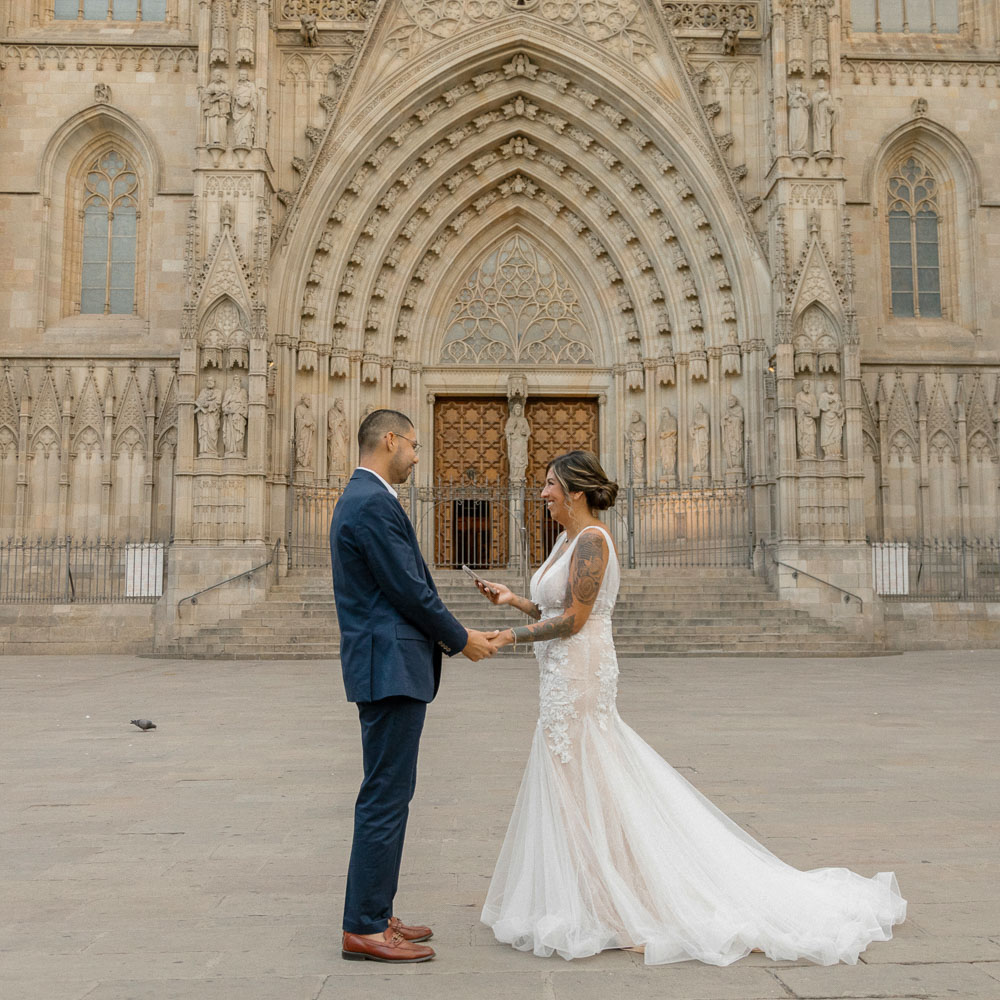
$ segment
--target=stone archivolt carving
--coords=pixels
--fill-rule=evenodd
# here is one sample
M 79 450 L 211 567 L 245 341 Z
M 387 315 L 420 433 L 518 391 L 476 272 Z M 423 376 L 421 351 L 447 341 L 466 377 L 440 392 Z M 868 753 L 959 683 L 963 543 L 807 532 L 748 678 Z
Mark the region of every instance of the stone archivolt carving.
M 573 226 L 576 216 L 567 210 L 563 200 L 544 190 L 539 191 L 534 181 L 526 179 L 504 182 L 503 191 L 487 192 L 473 202 L 473 210 L 477 212 L 483 211 L 498 197 L 519 193 L 538 197 L 555 214 L 561 214 Z M 436 203 L 455 194 L 474 174 L 462 169 L 450 176 L 447 184 L 433 195 L 433 203 L 425 202 L 415 214 L 397 231 L 404 241 L 411 242 L 417 237 L 418 232 Z M 400 203 L 399 197 L 393 191 L 403 192 L 413 185 L 417 175 L 434 163 L 438 157 L 437 152 L 432 157 L 425 152 L 410 160 L 409 165 L 399 179 L 387 188 L 383 187 L 379 202 L 394 207 Z M 513 108 L 515 115 L 518 108 L 527 113 L 533 115 L 537 122 L 557 130 L 566 125 L 549 112 L 539 113 L 531 109 L 540 107 L 534 101 L 516 97 L 504 107 Z M 359 197 L 366 187 L 372 173 L 367 166 L 361 169 L 348 184 L 341 202 L 348 197 Z M 541 163 L 554 164 L 551 168 L 557 177 L 565 177 L 571 180 L 575 173 L 565 170 L 565 162 L 545 151 L 538 158 Z M 432 101 L 426 104 L 413 127 L 419 127 L 446 106 L 446 101 Z M 715 283 L 719 288 L 727 288 L 729 283 L 728 272 L 721 258 L 713 258 Z M 415 272 L 418 284 L 426 280 L 433 262 L 426 255 Z M 617 176 L 620 172 L 628 185 L 635 176 L 623 168 L 618 168 L 619 159 L 611 156 L 612 166 L 604 162 L 604 167 L 613 171 Z M 337 225 L 347 217 L 348 207 L 339 205 L 328 221 L 327 234 L 331 226 Z M 350 309 L 341 308 L 344 303 L 340 301 L 335 311 L 334 324 L 346 325 L 349 321 Z M 485 128 L 497 120 L 495 114 L 478 115 L 473 124 L 474 128 Z M 473 132 L 464 127 L 450 133 L 457 148 Z M 662 173 L 673 171 L 673 164 L 660 154 L 652 159 Z M 392 267 L 399 265 L 403 256 L 399 250 L 400 240 L 398 236 L 393 244 Z M 604 146 L 596 147 L 592 142 L 587 144 L 588 151 L 593 152 L 599 163 L 609 159 L 599 154 L 598 150 L 603 150 Z M 695 323 L 701 323 L 701 308 L 696 304 L 691 309 L 689 320 Z M 465 89 L 460 86 L 452 89 L 452 103 L 458 103 Z M 702 211 L 691 216 L 697 225 L 707 225 L 707 220 Z M 453 231 L 460 231 L 468 214 L 468 210 L 457 215 L 463 220 L 453 225 Z M 608 273 L 611 281 L 620 280 L 620 270 L 611 266 Z M 684 185 L 678 192 L 678 197 L 686 199 L 691 197 L 691 189 Z M 580 221 L 579 230 L 587 240 L 592 240 L 594 234 L 585 232 L 587 225 Z M 665 229 L 676 247 L 681 247 L 668 223 Z M 357 256 L 357 249 L 364 253 L 363 245 L 370 236 L 364 233 L 353 256 Z M 403 303 L 404 307 L 412 307 L 416 299 L 410 294 Z M 434 246 L 435 255 L 439 255 L 443 246 L 439 239 Z M 656 257 L 655 253 L 642 251 L 646 261 Z M 687 267 L 686 257 L 680 249 L 681 267 Z M 525 144 L 518 154 L 533 153 Z M 615 115 L 603 115 L 605 120 L 615 123 Z M 316 276 L 317 283 L 323 280 L 321 266 Z M 386 162 L 384 153 L 379 153 L 378 162 Z M 655 203 L 652 210 L 657 213 L 663 211 Z M 644 137 L 646 141 L 639 146 L 643 149 L 648 145 L 648 137 Z M 408 135 L 414 128 L 408 128 L 403 131 Z M 531 141 L 530 146 L 537 150 L 536 143 Z M 643 193 L 649 194 L 640 188 L 635 194 Z M 512 142 L 500 144 L 509 148 Z M 663 217 L 657 214 L 652 221 Z M 669 322 L 662 327 L 669 330 Z M 511 150 L 507 154 L 519 155 Z M 369 224 L 369 232 L 375 232 Z M 321 247 L 317 252 L 325 254 Z M 593 186 L 588 184 L 588 190 Z
M 460 292 L 449 318 L 440 358 L 442 363 L 474 364 L 487 363 L 594 363 L 594 354 L 588 331 L 584 327 L 577 294 L 566 278 L 537 246 L 524 235 L 515 234 L 494 250 L 470 277 Z

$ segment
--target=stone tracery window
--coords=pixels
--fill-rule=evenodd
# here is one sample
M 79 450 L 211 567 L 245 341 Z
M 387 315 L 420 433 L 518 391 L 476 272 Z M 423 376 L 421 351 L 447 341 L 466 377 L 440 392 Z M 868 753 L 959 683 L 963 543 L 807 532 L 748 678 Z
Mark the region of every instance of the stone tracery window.
M 927 166 L 912 155 L 905 159 L 889 179 L 888 221 L 891 309 L 893 316 L 938 318 L 942 317 L 940 259 L 940 236 L 937 182 Z
M 111 149 L 99 156 L 92 164 L 84 180 L 84 192 L 80 312 L 86 314 L 132 314 L 135 310 L 135 289 L 139 184 L 137 172 L 117 150 Z
M 134 22 L 138 21 L 161 22 L 167 19 L 166 0 L 54 0 L 54 19 L 59 20 L 73 20 L 102 21 L 113 20 Z
M 509 363 L 544 364 L 593 364 L 594 356 L 591 338 L 584 325 L 578 296 L 566 278 L 534 244 L 521 234 L 514 234 L 490 253 L 461 289 L 450 314 L 440 360 L 445 364 Z

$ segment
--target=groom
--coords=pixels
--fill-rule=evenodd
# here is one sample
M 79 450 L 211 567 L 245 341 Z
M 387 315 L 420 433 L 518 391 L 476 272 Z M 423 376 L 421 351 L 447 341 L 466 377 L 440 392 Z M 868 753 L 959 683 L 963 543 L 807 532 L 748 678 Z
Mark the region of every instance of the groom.
M 334 591 L 341 636 L 341 663 L 348 701 L 357 702 L 361 727 L 364 776 L 355 807 L 354 836 L 347 879 L 342 948 L 343 959 L 406 963 L 433 959 L 434 950 L 420 943 L 433 936 L 430 927 L 404 925 L 393 913 L 409 804 L 415 789 L 417 756 L 427 703 L 434 698 L 440 682 L 442 655 L 461 652 L 473 662 L 496 652 L 482 632 L 465 629 L 441 602 L 411 525 L 392 486 L 404 482 L 418 460 L 419 446 L 411 420 L 398 411 L 382 409 L 370 413 L 358 430 L 360 461 L 336 506 L 330 531 Z

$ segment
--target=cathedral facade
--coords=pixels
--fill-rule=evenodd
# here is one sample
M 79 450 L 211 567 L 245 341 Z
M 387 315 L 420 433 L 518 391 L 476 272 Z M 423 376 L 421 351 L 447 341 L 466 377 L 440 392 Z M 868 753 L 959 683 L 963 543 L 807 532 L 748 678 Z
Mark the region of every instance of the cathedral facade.
M 366 411 L 387 406 L 410 414 L 423 447 L 412 491 L 470 489 L 511 495 L 480 565 L 510 559 L 525 501 L 548 456 L 574 446 L 593 448 L 635 501 L 675 510 L 740 496 L 739 542 L 784 595 L 836 609 L 844 591 L 877 606 L 871 543 L 1000 537 L 1000 27 L 996 5 L 982 0 L 705 0 L 1 0 L 0 97 L 6 177 L 1 195 L 4 327 L 0 381 L 0 537 L 120 538 L 167 543 L 167 603 L 269 559 L 277 542 L 292 543 L 301 501 L 328 503 L 357 461 L 354 431 Z M 428 558 L 451 566 L 444 537 L 439 503 Z M 792 566 L 821 582 L 804 592 Z

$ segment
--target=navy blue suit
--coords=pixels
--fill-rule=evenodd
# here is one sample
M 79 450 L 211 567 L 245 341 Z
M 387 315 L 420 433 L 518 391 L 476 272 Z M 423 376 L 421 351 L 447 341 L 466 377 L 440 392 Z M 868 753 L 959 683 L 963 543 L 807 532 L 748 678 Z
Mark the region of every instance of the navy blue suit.
M 343 929 L 353 933 L 374 934 L 387 926 L 397 885 L 409 803 L 415 788 L 417 755 L 427 703 L 435 697 L 440 681 L 442 653 L 452 655 L 465 647 L 469 634 L 441 602 L 410 522 L 399 503 L 373 473 L 357 469 L 336 506 L 330 532 L 334 592 L 341 637 L 341 662 L 347 699 L 358 704 L 362 735 L 364 777 L 355 806 L 354 838 L 348 874 Z

